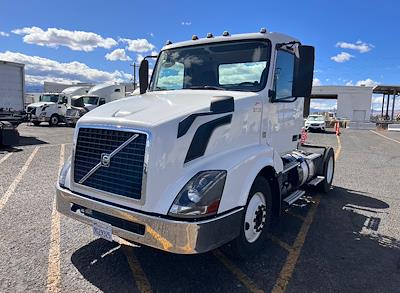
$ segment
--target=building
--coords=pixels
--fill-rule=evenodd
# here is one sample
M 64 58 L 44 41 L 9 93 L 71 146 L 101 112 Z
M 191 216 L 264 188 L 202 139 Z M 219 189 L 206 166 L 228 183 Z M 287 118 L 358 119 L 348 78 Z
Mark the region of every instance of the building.
M 355 122 L 370 121 L 372 96 L 373 88 L 365 86 L 313 86 L 312 90 L 311 97 L 305 99 L 304 111 L 304 115 L 308 117 L 310 110 L 310 105 L 311 99 L 337 99 L 337 107 L 336 116 L 340 118 L 345 118 Z

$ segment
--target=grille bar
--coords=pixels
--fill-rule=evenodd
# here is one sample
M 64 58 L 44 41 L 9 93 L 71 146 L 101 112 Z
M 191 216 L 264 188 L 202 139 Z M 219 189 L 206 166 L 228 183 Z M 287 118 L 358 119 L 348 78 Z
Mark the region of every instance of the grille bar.
M 145 133 L 125 131 L 109 129 L 87 128 L 79 128 L 74 160 L 74 182 L 86 186 L 113 194 L 119 195 L 138 200 L 141 199 L 145 152 L 146 148 L 147 136 Z M 106 154 L 109 158 L 109 164 L 103 164 L 102 159 Z

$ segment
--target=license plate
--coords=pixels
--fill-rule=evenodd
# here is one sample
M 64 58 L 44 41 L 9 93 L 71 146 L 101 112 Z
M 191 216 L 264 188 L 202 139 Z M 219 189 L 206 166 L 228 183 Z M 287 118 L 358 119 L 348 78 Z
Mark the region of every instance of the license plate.
M 110 224 L 100 223 L 94 222 L 92 228 L 93 226 L 93 232 L 94 236 L 100 237 L 111 242 L 113 241 L 112 236 L 112 227 Z

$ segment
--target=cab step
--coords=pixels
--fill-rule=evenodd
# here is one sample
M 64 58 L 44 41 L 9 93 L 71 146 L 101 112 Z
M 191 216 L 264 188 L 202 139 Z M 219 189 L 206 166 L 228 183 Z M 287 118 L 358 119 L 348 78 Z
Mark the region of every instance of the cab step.
M 316 186 L 324 180 L 326 178 L 323 176 L 318 176 L 316 177 L 310 181 L 308 183 L 309 186 L 311 186 L 315 187 Z
M 291 205 L 299 199 L 305 194 L 305 191 L 303 190 L 297 190 L 295 191 L 285 198 L 283 200 L 286 204 L 290 206 Z

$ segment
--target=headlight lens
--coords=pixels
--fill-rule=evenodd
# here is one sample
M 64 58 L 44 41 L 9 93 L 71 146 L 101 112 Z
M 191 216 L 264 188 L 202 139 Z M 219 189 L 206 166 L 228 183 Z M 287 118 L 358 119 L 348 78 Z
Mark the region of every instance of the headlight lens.
M 69 157 L 63 166 L 60 173 L 59 178 L 59 184 L 61 187 L 65 187 L 66 176 L 71 166 L 71 157 Z
M 201 217 L 213 215 L 217 213 L 225 182 L 227 172 L 224 170 L 213 170 L 209 171 L 203 171 L 194 176 L 184 187 L 177 196 L 168 213 L 170 216 L 186 218 Z

